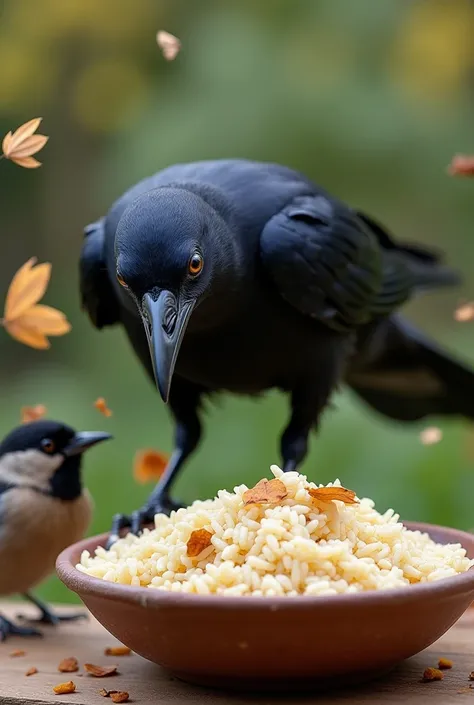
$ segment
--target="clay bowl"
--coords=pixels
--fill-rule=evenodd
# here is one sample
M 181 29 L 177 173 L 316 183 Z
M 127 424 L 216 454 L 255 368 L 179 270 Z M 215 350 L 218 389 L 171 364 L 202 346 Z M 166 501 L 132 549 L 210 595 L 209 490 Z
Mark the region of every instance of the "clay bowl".
M 77 594 L 103 626 L 120 641 L 145 658 L 160 665 L 182 680 L 206 686 L 244 690 L 295 690 L 332 687 L 367 680 L 385 673 L 402 661 L 429 646 L 452 626 L 474 599 L 474 568 L 463 574 L 432 583 L 378 592 L 323 597 L 265 598 L 185 595 L 109 583 L 83 574 L 74 567 L 85 548 L 92 553 L 98 545 L 105 545 L 107 534 L 85 540 L 66 549 L 58 558 L 57 571 L 62 581 Z M 428 532 L 439 543 L 462 543 L 470 558 L 474 558 L 474 536 L 457 530 L 422 524 L 412 524 L 406 526 Z

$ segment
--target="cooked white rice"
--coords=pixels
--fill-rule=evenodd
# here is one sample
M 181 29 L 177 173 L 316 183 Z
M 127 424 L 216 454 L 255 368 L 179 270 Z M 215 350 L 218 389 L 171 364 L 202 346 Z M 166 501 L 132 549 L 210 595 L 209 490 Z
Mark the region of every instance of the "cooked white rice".
M 436 543 L 426 534 L 406 529 L 392 509 L 379 515 L 371 499 L 362 499 L 358 504 L 346 505 L 339 501 L 315 502 L 306 489 L 319 487 L 297 472 L 286 473 L 272 465 L 272 474 L 287 486 L 287 497 L 276 504 L 244 505 L 243 494 L 248 488 L 242 484 L 232 492 L 221 490 L 215 499 L 195 502 L 187 508 L 172 513 L 170 517 L 160 514 L 155 517 L 155 529 L 144 533 L 139 537 L 129 535 L 119 541 L 108 551 L 98 547 L 93 557 L 85 550 L 77 567 L 83 573 L 112 582 L 169 591 L 205 594 L 270 596 L 329 595 L 402 587 L 412 584 L 439 580 L 468 570 L 473 564 L 460 544 L 442 545 Z M 193 530 L 205 529 L 212 533 L 211 544 L 195 558 L 187 556 L 187 544 Z M 338 480 L 330 486 L 341 486 Z

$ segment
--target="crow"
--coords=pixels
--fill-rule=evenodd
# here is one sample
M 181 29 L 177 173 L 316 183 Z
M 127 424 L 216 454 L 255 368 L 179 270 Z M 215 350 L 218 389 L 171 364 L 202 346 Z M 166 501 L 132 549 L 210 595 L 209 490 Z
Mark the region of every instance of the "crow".
M 393 420 L 411 422 L 433 415 L 474 417 L 474 372 L 448 355 L 401 318 L 396 311 L 418 293 L 459 283 L 459 275 L 444 265 L 440 254 L 420 245 L 399 242 L 373 218 L 341 202 L 298 172 L 276 164 L 234 159 L 173 165 L 136 184 L 115 202 L 105 217 L 86 227 L 80 262 L 80 284 L 82 303 L 96 329 L 122 323 L 135 352 L 170 408 L 175 424 L 175 449 L 163 476 L 143 508 L 128 516 L 114 516 L 110 544 L 117 538 L 120 528 L 129 527 L 135 533 L 158 512 L 168 512 L 179 506 L 170 496 L 170 486 L 190 454 L 196 449 L 201 437 L 200 410 L 204 399 L 221 391 L 256 396 L 274 387 L 289 394 L 290 416 L 280 442 L 284 471 L 295 470 L 305 458 L 311 429 L 317 430 L 324 410 L 340 383 L 348 384 L 366 404 Z

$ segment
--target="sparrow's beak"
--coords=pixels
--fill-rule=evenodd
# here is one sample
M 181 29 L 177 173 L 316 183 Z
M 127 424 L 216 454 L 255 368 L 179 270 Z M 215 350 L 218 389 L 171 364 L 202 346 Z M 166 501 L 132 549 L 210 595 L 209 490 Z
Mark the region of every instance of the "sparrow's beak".
M 195 301 L 187 302 L 179 306 L 176 298 L 173 293 L 167 290 L 162 290 L 156 300 L 149 293 L 145 294 L 142 301 L 144 322 L 156 384 L 164 403 L 168 402 L 172 378 L 181 343 L 191 315 L 195 306 Z
M 101 442 L 112 438 L 111 434 L 103 432 L 89 432 L 80 432 L 76 433 L 67 446 L 64 448 L 63 453 L 67 458 L 75 455 L 81 454 L 91 447 Z

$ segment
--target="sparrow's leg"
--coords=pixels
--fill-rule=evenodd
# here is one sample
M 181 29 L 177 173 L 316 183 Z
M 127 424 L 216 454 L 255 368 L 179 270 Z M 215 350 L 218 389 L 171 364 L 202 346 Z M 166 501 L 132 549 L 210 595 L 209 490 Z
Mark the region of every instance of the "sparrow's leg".
M 175 441 L 175 449 L 165 470 L 160 480 L 142 508 L 134 512 L 130 518 L 119 515 L 115 516 L 112 532 L 107 543 L 107 549 L 118 539 L 119 529 L 130 526 L 132 533 L 138 534 L 144 525 L 153 522 L 155 514 L 162 513 L 169 515 L 171 511 L 179 508 L 183 505 L 169 497 L 171 487 L 184 463 L 197 446 L 201 436 L 201 426 L 198 415 L 199 404 L 203 389 L 179 378 L 175 378 L 172 385 L 169 402 L 172 414 L 176 422 Z M 114 531 L 116 527 L 120 528 Z
M 23 627 L 16 625 L 12 622 L 1 615 L 0 616 L 0 642 L 4 641 L 10 636 L 23 636 L 27 637 L 32 636 L 41 637 L 43 636 L 41 632 L 33 628 Z
M 23 597 L 34 604 L 39 609 L 41 613 L 40 617 L 36 618 L 32 618 L 19 614 L 18 618 L 29 622 L 56 625 L 64 621 L 75 621 L 81 619 L 87 619 L 87 613 L 83 612 L 80 612 L 57 615 L 44 603 L 31 593 L 24 593 Z

